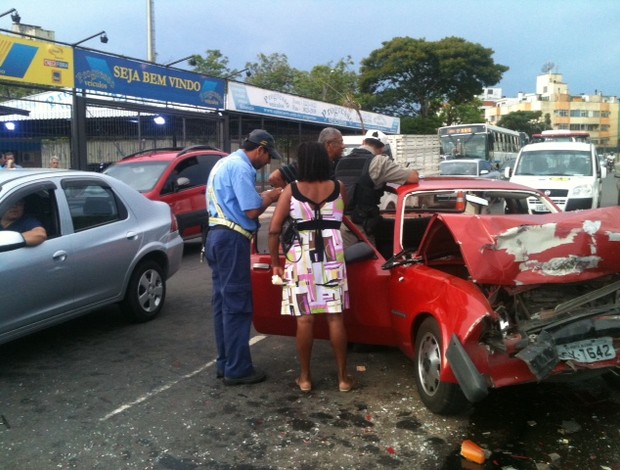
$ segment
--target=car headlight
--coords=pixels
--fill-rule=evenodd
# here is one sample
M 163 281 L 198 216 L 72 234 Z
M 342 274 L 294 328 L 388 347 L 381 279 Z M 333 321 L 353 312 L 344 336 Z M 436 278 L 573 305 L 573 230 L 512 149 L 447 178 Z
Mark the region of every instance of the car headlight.
M 593 194 L 593 189 L 592 185 L 580 185 L 573 188 L 572 192 L 572 196 L 575 197 L 591 197 Z

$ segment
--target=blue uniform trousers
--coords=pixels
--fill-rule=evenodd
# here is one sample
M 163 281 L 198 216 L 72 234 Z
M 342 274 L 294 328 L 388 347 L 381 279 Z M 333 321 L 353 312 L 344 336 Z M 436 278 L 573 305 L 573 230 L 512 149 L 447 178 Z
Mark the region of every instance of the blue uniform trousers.
M 250 272 L 250 241 L 242 235 L 229 229 L 218 227 L 209 231 L 206 242 L 206 257 L 212 272 L 212 304 L 214 319 L 214 327 L 217 349 L 217 370 L 223 373 L 226 378 L 239 378 L 248 376 L 254 373 L 249 343 L 253 312 L 252 292 Z

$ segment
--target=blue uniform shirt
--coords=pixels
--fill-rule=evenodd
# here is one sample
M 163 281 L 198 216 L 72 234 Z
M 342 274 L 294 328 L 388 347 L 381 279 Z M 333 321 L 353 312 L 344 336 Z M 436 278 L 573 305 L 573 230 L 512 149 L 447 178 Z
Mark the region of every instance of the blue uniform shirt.
M 214 190 L 216 199 L 225 219 L 236 223 L 246 230 L 253 232 L 258 229 L 258 220 L 248 218 L 244 211 L 257 209 L 261 207 L 263 202 L 255 187 L 256 177 L 256 171 L 244 150 L 240 149 L 228 156 L 221 159 L 211 172 L 208 181 L 206 195 L 208 209 L 210 217 L 219 217 L 214 203 L 209 196 L 210 188 Z

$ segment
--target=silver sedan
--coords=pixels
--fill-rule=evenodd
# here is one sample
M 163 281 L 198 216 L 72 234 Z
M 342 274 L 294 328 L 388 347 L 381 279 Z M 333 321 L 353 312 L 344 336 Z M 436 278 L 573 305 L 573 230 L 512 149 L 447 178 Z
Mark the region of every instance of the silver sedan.
M 0 335 L 0 344 L 13 339 L 81 315 L 100 306 L 118 303 L 131 320 L 141 322 L 153 319 L 162 309 L 166 293 L 166 280 L 180 268 L 183 246 L 175 218 L 165 203 L 151 201 L 122 182 L 102 174 L 69 170 L 17 169 L 0 171 Z

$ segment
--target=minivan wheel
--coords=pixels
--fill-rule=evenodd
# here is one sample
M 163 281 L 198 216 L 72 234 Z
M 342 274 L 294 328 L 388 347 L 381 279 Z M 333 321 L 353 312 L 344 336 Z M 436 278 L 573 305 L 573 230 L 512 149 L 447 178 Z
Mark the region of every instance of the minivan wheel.
M 121 308 L 126 316 L 132 321 L 137 322 L 144 322 L 149 321 L 156 317 L 160 312 L 164 303 L 166 292 L 166 285 L 162 269 L 160 265 L 153 261 L 144 261 L 136 267 L 130 279 L 125 297 L 121 304 Z

